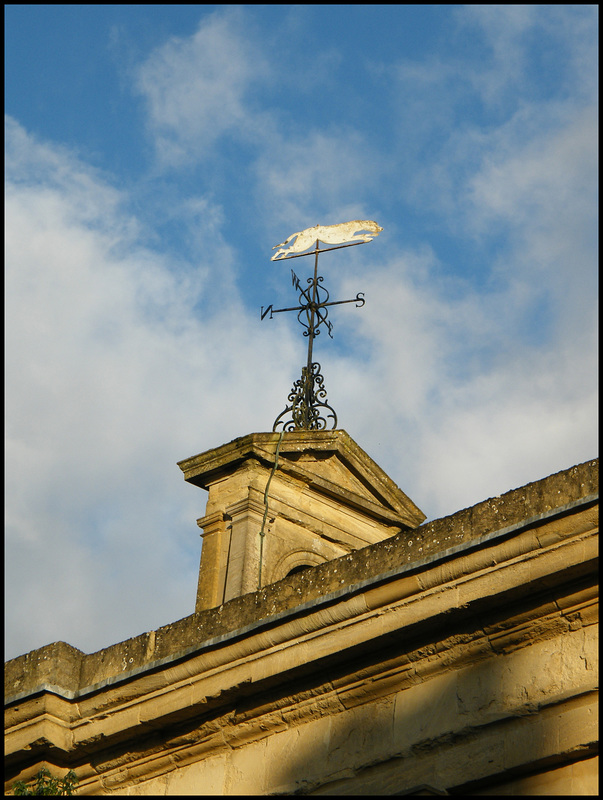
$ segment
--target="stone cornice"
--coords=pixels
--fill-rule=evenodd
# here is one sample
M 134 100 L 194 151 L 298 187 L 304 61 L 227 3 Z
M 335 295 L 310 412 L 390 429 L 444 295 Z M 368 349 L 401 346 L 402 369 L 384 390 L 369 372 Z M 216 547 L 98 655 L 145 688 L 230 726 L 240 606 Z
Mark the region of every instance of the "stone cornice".
M 107 747 L 113 739 L 135 738 L 138 742 L 156 729 L 206 718 L 208 727 L 201 726 L 198 745 L 208 751 L 224 748 L 227 719 L 212 724 L 228 713 L 230 693 L 256 695 L 279 682 L 287 696 L 296 677 L 313 669 L 321 674 L 327 661 L 331 678 L 320 691 L 322 709 L 347 708 L 393 691 L 429 678 L 442 669 L 470 664 L 495 653 L 510 652 L 535 642 L 535 630 L 540 640 L 574 629 L 577 618 L 584 627 L 596 621 L 596 595 L 582 579 L 594 574 L 597 551 L 596 531 L 580 519 L 578 527 L 591 528 L 541 547 L 535 529 L 529 527 L 512 536 L 490 537 L 486 549 L 460 550 L 386 582 L 335 598 L 330 603 L 238 635 L 204 643 L 204 648 L 179 659 L 131 674 L 126 682 L 108 680 L 71 698 L 53 696 L 57 687 L 39 687 L 40 694 L 14 703 L 7 711 L 6 753 L 9 760 L 33 744 L 65 755 L 83 750 L 88 754 Z M 316 698 L 294 697 L 284 706 L 265 707 L 236 724 L 237 745 L 263 737 L 267 728 L 276 730 L 287 718 L 288 706 L 297 724 L 314 715 Z M 456 634 L 457 620 L 470 618 L 484 620 L 470 636 Z M 188 749 L 192 743 L 176 740 L 156 765 L 157 771 L 169 767 L 169 753 Z M 399 655 L 387 663 L 378 658 L 370 678 L 373 654 L 394 644 Z M 497 624 L 497 610 L 505 607 L 504 625 Z M 526 609 L 521 598 L 533 597 Z M 347 665 L 356 663 L 357 675 Z M 576 514 L 588 515 L 588 508 Z
M 338 729 L 350 734 L 377 715 L 383 722 L 378 736 L 365 739 L 374 752 L 357 751 L 351 768 L 370 784 L 373 765 L 386 770 L 391 759 L 417 765 L 425 748 L 450 746 L 449 763 L 471 764 L 481 748 L 496 754 L 504 740 L 505 755 L 475 769 L 447 773 L 450 787 L 550 756 L 569 760 L 593 749 L 597 734 L 591 723 L 595 716 L 598 535 L 597 464 L 592 461 L 314 567 L 211 609 L 89 655 L 59 641 L 5 664 L 5 765 L 9 782 L 47 762 L 60 769 L 76 768 L 82 794 L 131 791 L 180 787 L 169 778 L 183 767 L 231 760 L 243 745 L 253 744 L 245 758 L 257 758 L 267 736 L 275 754 L 307 734 L 316 742 L 329 730 L 329 748 L 336 747 Z M 279 794 L 337 784 L 342 772 L 336 770 L 266 784 L 265 792 Z M 433 712 L 438 724 L 417 724 Z M 377 745 L 396 726 L 390 744 Z M 556 737 L 548 730 L 555 720 Z
M 218 646 L 221 653 L 219 667 L 224 668 L 231 660 L 230 646 L 237 652 L 253 645 L 243 646 L 241 642 L 265 635 L 262 631 L 281 627 L 284 637 L 298 639 L 303 631 L 327 632 L 331 615 L 338 619 L 354 619 L 358 625 L 363 615 L 383 611 L 384 607 L 404 601 L 404 605 L 425 604 L 425 592 L 435 591 L 442 600 L 445 585 L 447 592 L 487 572 L 489 590 L 481 588 L 451 604 L 447 599 L 442 608 L 465 606 L 470 602 L 485 602 L 488 596 L 501 592 L 493 578 L 510 569 L 507 588 L 514 587 L 515 592 L 529 593 L 534 591 L 534 583 L 540 574 L 547 576 L 571 572 L 570 579 L 574 580 L 589 572 L 596 557 L 596 536 L 598 529 L 592 516 L 587 514 L 593 503 L 593 497 L 528 521 L 521 525 L 488 534 L 483 540 L 452 548 L 431 558 L 427 558 L 322 597 L 320 602 L 299 603 L 288 611 L 263 618 L 243 628 L 233 630 L 134 669 L 128 669 L 125 656 L 123 672 L 74 690 L 45 682 L 5 699 L 6 704 L 18 702 L 31 695 L 49 691 L 73 701 L 119 684 L 135 682 L 162 669 L 177 670 L 186 661 L 185 672 L 190 675 L 192 659 L 202 657 L 205 666 L 216 658 L 212 654 Z M 540 540 L 553 534 L 555 520 L 571 511 L 578 513 L 582 507 L 585 522 L 567 536 L 557 532 L 554 544 L 542 548 Z M 411 621 L 401 622 L 390 616 L 391 629 L 407 628 Z M 302 619 L 301 629 L 297 630 L 297 619 Z M 549 570 L 548 563 L 555 564 L 555 569 Z M 381 624 L 381 634 L 386 632 Z
M 454 554 L 465 542 L 470 547 L 485 547 L 491 537 L 513 535 L 514 529 L 542 525 L 547 519 L 562 518 L 580 506 L 589 507 L 598 501 L 595 494 L 574 498 L 577 493 L 597 484 L 597 462 L 588 462 L 502 496 L 396 536 L 361 550 L 266 587 L 259 592 L 234 599 L 225 605 L 184 619 L 153 632 L 136 637 L 87 656 L 66 643 L 55 643 L 7 662 L 5 672 L 5 702 L 26 696 L 44 684 L 58 686 L 71 693 L 78 692 L 107 680 L 122 681 L 154 666 L 184 657 L 206 642 L 216 642 L 277 621 L 284 614 L 304 612 L 306 603 L 330 602 L 340 595 L 356 592 L 366 582 L 380 583 L 406 570 L 419 569 L 435 557 L 445 559 Z M 571 500 L 554 508 L 552 498 L 558 501 Z M 528 502 L 536 513 L 525 515 Z M 512 523 L 501 527 L 495 525 L 498 521 Z M 483 535 L 476 536 L 478 525 Z
M 383 515 L 391 524 L 396 521 L 412 528 L 424 520 L 425 516 L 397 485 L 344 430 L 320 431 L 307 431 L 299 430 L 286 433 L 281 443 L 278 469 L 283 473 L 303 481 L 317 491 L 368 512 L 372 515 Z M 216 480 L 235 465 L 253 458 L 270 467 L 274 464 L 276 447 L 279 440 L 279 433 L 252 433 L 234 440 L 230 443 L 178 462 L 187 482 L 206 489 Z M 352 474 L 364 483 L 372 496 L 372 500 L 337 484 L 326 476 L 305 468 L 298 460 L 301 454 L 309 453 L 333 456 Z

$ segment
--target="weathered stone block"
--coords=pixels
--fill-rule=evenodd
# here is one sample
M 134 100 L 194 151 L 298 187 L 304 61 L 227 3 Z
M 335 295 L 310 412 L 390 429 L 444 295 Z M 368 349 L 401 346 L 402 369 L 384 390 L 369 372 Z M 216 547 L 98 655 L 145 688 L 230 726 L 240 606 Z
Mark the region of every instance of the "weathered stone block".
M 457 688 L 457 674 L 451 671 L 406 689 L 395 696 L 395 704 L 393 730 L 394 752 L 403 754 L 411 748 L 419 745 L 425 746 L 456 729 L 459 724 L 456 706 Z
M 185 766 L 169 773 L 165 785 L 165 794 L 187 796 L 191 795 L 212 796 L 221 796 L 225 794 L 225 779 L 228 767 L 228 758 L 225 754 L 219 756 L 205 759 L 196 763 Z M 155 791 L 156 795 L 161 792 Z

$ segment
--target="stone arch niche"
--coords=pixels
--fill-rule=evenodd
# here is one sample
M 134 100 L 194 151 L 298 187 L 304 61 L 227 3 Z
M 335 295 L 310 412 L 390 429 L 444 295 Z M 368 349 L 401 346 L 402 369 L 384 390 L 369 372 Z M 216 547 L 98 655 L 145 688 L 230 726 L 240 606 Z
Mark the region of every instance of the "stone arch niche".
M 196 521 L 203 532 L 196 611 L 200 612 L 284 578 L 296 567 L 323 563 L 420 525 L 426 517 L 391 479 L 353 440 L 344 430 L 315 431 L 297 430 L 283 434 L 275 469 L 279 433 L 253 433 L 178 463 L 186 481 L 209 492 L 205 515 Z
M 271 583 L 276 582 L 292 574 L 295 574 L 303 570 L 323 563 L 329 559 L 324 556 L 308 550 L 296 550 L 285 555 L 274 565 L 270 576 L 267 576 L 267 583 Z

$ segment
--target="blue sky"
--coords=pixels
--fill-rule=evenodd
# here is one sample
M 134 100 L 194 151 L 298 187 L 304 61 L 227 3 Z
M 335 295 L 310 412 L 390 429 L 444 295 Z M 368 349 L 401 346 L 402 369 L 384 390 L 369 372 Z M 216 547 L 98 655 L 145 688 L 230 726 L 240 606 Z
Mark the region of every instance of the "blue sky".
M 365 293 L 366 305 L 331 308 L 334 339 L 324 336 L 314 345 L 340 425 L 376 460 L 431 520 L 597 456 L 597 226 L 598 14 L 596 6 L 429 5 L 365 6 L 18 5 L 6 7 L 6 510 L 7 658 L 60 639 L 89 652 L 188 615 L 194 609 L 200 542 L 195 520 L 204 514 L 206 493 L 185 484 L 175 462 L 253 431 L 269 431 L 305 361 L 305 341 L 294 314 L 260 320 L 260 307 L 294 305 L 289 266 L 303 279 L 309 259 L 285 265 L 270 261 L 273 246 L 304 227 L 373 218 L 385 229 L 372 243 L 323 256 L 319 267 L 333 300 Z

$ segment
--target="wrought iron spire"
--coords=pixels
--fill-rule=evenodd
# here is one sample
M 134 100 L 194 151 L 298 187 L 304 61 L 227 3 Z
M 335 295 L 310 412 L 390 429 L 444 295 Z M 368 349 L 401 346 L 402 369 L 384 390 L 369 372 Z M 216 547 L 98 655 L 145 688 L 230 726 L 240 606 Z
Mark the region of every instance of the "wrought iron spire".
M 321 253 L 365 243 L 372 240 L 383 229 L 372 221 L 354 221 L 337 225 L 325 226 L 318 225 L 295 234 L 273 249 L 281 248 L 270 260 L 281 260 L 315 254 L 314 275 L 307 279 L 307 287 L 303 286 L 295 272 L 291 270 L 293 285 L 299 293 L 299 306 L 276 309 L 271 305 L 261 308 L 261 319 L 273 314 L 289 311 L 297 311 L 299 321 L 305 329 L 303 333 L 308 339 L 308 349 L 306 366 L 302 368 L 301 377 L 295 381 L 287 399 L 289 404 L 277 417 L 272 427 L 275 432 L 280 424 L 284 431 L 299 429 L 322 430 L 327 428 L 327 420 L 332 419 L 332 428 L 337 427 L 337 415 L 329 404 L 320 365 L 313 360 L 313 343 L 324 325 L 332 339 L 332 324 L 327 320 L 329 306 L 354 302 L 358 308 L 365 304 L 364 293 L 357 293 L 356 297 L 350 300 L 330 301 L 328 292 L 323 284 L 323 277 L 318 275 L 318 257 Z M 319 249 L 320 241 L 339 246 Z M 295 242 L 289 248 L 281 249 L 294 238 Z M 313 245 L 315 249 L 301 253 Z

